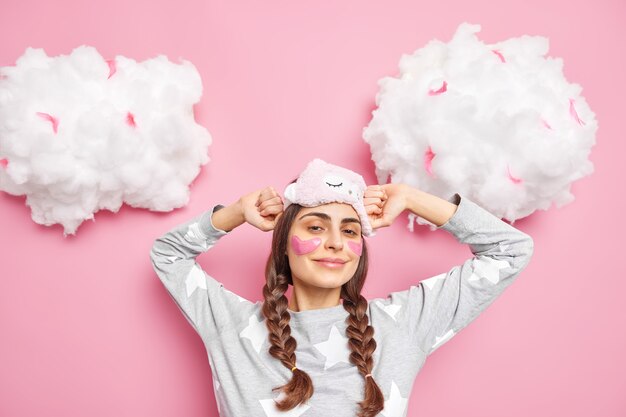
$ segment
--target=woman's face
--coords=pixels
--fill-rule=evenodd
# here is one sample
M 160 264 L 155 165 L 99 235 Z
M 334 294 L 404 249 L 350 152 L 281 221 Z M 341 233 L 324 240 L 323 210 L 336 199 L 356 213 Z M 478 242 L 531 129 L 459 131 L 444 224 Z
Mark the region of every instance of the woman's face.
M 340 287 L 352 277 L 356 271 L 361 253 L 362 243 L 361 226 L 357 213 L 351 205 L 342 203 L 330 203 L 314 207 L 303 207 L 297 215 L 290 229 L 288 237 L 287 253 L 294 284 L 297 279 L 301 284 L 324 288 L 335 288 Z M 325 258 L 337 260 L 337 262 L 323 262 Z

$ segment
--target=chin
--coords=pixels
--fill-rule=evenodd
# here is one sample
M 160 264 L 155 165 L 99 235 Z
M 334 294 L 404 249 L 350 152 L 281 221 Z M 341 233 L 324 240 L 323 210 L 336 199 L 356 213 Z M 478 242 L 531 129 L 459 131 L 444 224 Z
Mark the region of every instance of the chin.
M 343 285 L 342 282 L 337 282 L 333 283 L 329 282 L 325 282 L 321 283 L 314 283 L 315 286 L 319 288 L 332 289 L 334 289 L 342 286 Z
M 328 269 L 315 265 L 315 261 L 310 261 L 310 265 L 304 265 L 300 264 L 296 265 L 292 265 L 292 275 L 297 277 L 304 285 L 327 289 L 332 289 L 340 287 L 344 284 L 349 281 L 356 271 L 356 267 L 351 268 L 340 271 L 326 270 Z
M 340 287 L 350 279 L 350 277 L 326 276 L 319 277 L 317 276 L 313 285 L 318 287 L 323 288 L 331 289 Z

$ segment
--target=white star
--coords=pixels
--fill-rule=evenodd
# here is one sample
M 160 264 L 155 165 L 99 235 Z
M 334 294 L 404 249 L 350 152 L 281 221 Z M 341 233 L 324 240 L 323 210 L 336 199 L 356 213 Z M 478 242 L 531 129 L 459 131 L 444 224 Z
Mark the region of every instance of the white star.
M 382 302 L 379 299 L 375 304 L 379 306 L 382 310 L 392 318 L 396 320 L 395 316 L 402 306 L 397 304 L 392 304 L 386 305 Z
M 453 329 L 449 329 L 445 334 L 441 336 L 437 336 L 435 339 L 435 343 L 432 346 L 430 350 L 433 351 L 445 343 L 449 340 L 456 334 Z
M 508 255 L 508 250 L 510 247 L 510 245 L 502 242 L 498 243 L 499 249 L 502 253 L 507 253 Z
M 243 297 L 225 288 L 224 288 L 226 292 L 232 294 L 238 298 L 240 302 L 246 301 L 250 302 L 250 301 Z
M 265 318 L 263 317 L 259 320 L 256 314 L 252 314 L 249 318 L 247 327 L 240 332 L 239 337 L 242 338 L 248 338 L 252 344 L 255 350 L 259 353 L 264 341 L 268 336 L 268 332 L 267 328 L 265 324 Z
M 483 278 L 494 284 L 498 283 L 500 279 L 499 271 L 510 266 L 508 262 L 503 260 L 497 260 L 491 257 L 485 256 L 479 256 L 472 259 L 473 272 L 468 281 L 478 281 Z
M 307 404 L 300 404 L 292 409 L 285 411 L 281 411 L 277 409 L 274 403 L 275 400 L 270 398 L 270 399 L 259 400 L 264 411 L 266 416 L 269 417 L 279 416 L 284 417 L 297 417 L 307 411 L 311 406 Z M 286 394 L 282 390 L 276 398 L 279 402 Z
M 171 256 L 166 256 L 165 259 L 166 259 L 170 262 L 168 263 L 172 263 L 176 260 L 180 258 L 179 257 L 175 255 Z
M 348 343 L 348 339 L 338 331 L 336 325 L 332 325 L 329 337 L 325 342 L 314 344 L 315 348 L 323 354 L 326 358 L 324 370 L 325 370 L 340 362 L 345 362 L 350 364 L 349 357 L 351 352 Z
M 437 283 L 438 282 L 444 280 L 447 275 L 447 271 L 446 273 L 442 273 L 421 281 L 421 285 L 422 284 L 429 288 L 428 289 L 432 290 Z
M 187 297 L 190 297 L 197 288 L 207 289 L 206 276 L 205 278 L 204 272 L 195 262 L 187 275 L 185 280 Z
M 188 226 L 188 229 L 184 237 L 187 241 L 191 243 L 196 244 L 204 248 L 205 250 L 214 245 L 208 245 L 207 238 L 204 234 L 200 229 L 198 222 L 194 222 Z
M 408 403 L 408 399 L 401 396 L 400 391 L 396 384 L 392 379 L 392 384 L 390 392 L 389 397 L 384 403 L 384 409 L 380 412 L 386 417 L 400 417 L 404 416 L 404 412 L 407 404 Z

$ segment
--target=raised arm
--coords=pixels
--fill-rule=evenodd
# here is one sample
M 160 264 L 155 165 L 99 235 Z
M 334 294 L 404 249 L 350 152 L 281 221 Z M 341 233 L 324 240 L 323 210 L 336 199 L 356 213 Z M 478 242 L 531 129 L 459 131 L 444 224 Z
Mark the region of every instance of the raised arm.
M 221 330 L 247 317 L 253 303 L 225 288 L 223 284 L 204 271 L 196 261 L 197 256 L 211 248 L 224 236 L 231 233 L 233 229 L 246 222 L 262 230 L 271 230 L 277 217 L 276 213 L 282 212 L 282 201 L 270 186 L 245 195 L 231 205 L 212 204 L 210 209 L 171 229 L 155 240 L 150 253 L 150 257 L 153 267 L 159 278 L 188 321 L 203 338 L 213 336 Z
M 409 313 L 410 327 L 413 331 L 415 342 L 428 356 L 432 353 L 475 319 L 509 287 L 528 264 L 533 253 L 534 243 L 531 237 L 500 219 L 466 197 L 456 193 L 446 203 L 457 206 L 452 216 L 442 223 L 446 215 L 440 216 L 433 215 L 433 206 L 439 206 L 445 210 L 446 205 L 435 199 L 416 193 L 410 200 L 410 211 L 436 224 L 438 229 L 443 229 L 452 234 L 459 243 L 467 244 L 473 255 L 460 265 L 455 266 L 446 272 L 422 281 L 418 286 L 411 288 L 409 296 Z
M 498 218 L 465 196 L 457 193 L 447 200 L 402 184 L 388 184 L 373 187 L 368 194 L 368 212 L 372 213 L 374 221 L 381 226 L 389 225 L 398 214 L 407 209 L 452 234 L 459 243 L 467 244 L 473 255 L 460 265 L 453 266 L 448 271 L 421 281 L 407 290 L 393 293 L 385 300 L 379 300 L 382 305 L 394 304 L 402 307 L 397 316 L 398 320 L 405 321 L 414 344 L 428 356 L 470 323 L 500 296 L 528 264 L 533 253 L 534 243 L 530 236 Z
M 154 269 L 159 278 L 188 321 L 199 334 L 206 335 L 215 331 L 218 326 L 215 308 L 213 301 L 216 295 L 224 290 L 222 284 L 206 273 L 195 260 L 197 256 L 213 247 L 219 239 L 231 232 L 217 227 L 211 220 L 211 216 L 219 210 L 231 210 L 220 204 L 213 204 L 210 209 L 179 225 L 166 232 L 154 241 L 150 254 L 150 258 Z

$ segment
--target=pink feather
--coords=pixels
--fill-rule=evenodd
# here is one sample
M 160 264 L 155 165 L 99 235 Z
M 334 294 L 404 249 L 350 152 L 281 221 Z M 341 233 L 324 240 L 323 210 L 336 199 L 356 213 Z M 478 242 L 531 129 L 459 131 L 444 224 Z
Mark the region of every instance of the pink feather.
M 581 125 L 585 125 L 584 121 L 581 120 L 578 115 L 574 106 L 574 99 L 569 98 L 570 105 L 569 110 L 570 111 L 570 115 Z
M 130 112 L 127 113 L 127 119 L 126 117 L 127 124 L 134 128 L 136 127 L 136 123 L 134 117 L 134 115 Z
M 53 130 L 55 134 L 58 132 L 58 128 L 59 120 L 55 117 L 47 113 L 39 112 L 35 113 L 42 118 L 52 123 Z
M 428 94 L 432 96 L 433 95 L 437 95 L 447 91 L 447 82 L 444 80 L 442 87 L 435 91 L 431 90 L 430 89 Z
M 492 50 L 492 52 L 500 58 L 501 62 L 506 62 L 506 61 L 503 55 L 497 50 Z
M 424 155 L 424 161 L 425 169 L 431 177 L 434 177 L 432 170 L 432 160 L 435 156 L 435 155 L 432 151 L 430 145 Z
M 510 171 L 510 167 L 507 165 L 508 174 L 508 178 L 514 183 L 517 184 L 523 182 L 523 180 L 515 177 L 514 178 Z
M 113 59 L 111 59 L 106 61 L 109 67 L 109 75 L 107 79 L 110 79 L 112 75 L 116 73 L 116 61 Z
M 544 126 L 549 129 L 553 129 L 552 128 L 543 118 L 541 120 Z

